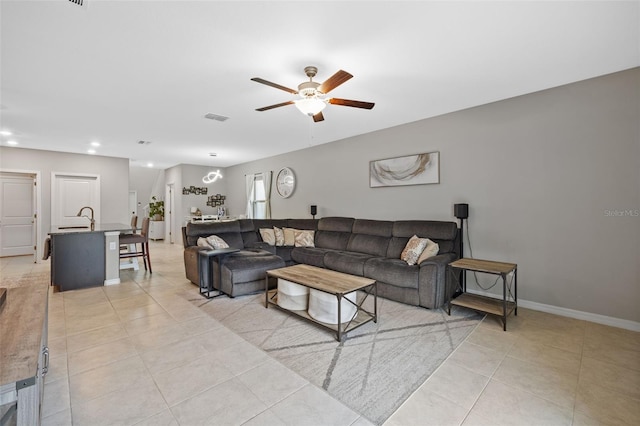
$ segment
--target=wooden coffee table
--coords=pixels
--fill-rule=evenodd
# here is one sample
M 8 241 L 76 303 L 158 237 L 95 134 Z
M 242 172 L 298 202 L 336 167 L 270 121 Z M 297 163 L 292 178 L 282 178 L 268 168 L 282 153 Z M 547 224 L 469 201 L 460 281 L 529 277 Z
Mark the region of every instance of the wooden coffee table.
M 344 334 L 370 321 L 377 322 L 377 281 L 370 279 L 303 264 L 267 271 L 265 281 L 265 308 L 273 305 L 284 311 L 289 312 L 307 320 L 336 332 L 337 341 L 341 341 Z M 269 291 L 269 277 L 279 278 L 313 289 L 318 290 L 336 296 L 338 311 L 338 324 L 330 324 L 319 321 L 310 316 L 306 310 L 291 310 L 283 308 L 277 304 L 277 288 Z M 374 301 L 373 312 L 365 310 L 362 305 L 370 293 L 364 291 L 364 296 L 357 304 L 343 296 L 359 290 L 372 290 Z M 355 316 L 343 325 L 341 315 L 341 303 L 344 299 L 357 308 Z

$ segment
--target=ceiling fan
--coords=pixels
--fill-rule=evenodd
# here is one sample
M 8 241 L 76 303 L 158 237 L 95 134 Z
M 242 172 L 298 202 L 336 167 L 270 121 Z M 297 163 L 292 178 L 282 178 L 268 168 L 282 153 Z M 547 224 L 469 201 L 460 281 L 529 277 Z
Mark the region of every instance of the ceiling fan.
M 313 82 L 313 77 L 317 74 L 318 68 L 310 65 L 304 68 L 305 74 L 309 77 L 309 81 L 304 82 L 298 85 L 298 90 L 291 89 L 287 87 L 256 77 L 250 80 L 260 83 L 288 92 L 292 94 L 300 95 L 300 99 L 285 102 L 256 109 L 256 111 L 264 111 L 288 105 L 295 104 L 298 109 L 304 114 L 312 117 L 314 122 L 324 121 L 322 110 L 329 104 L 353 107 L 367 109 L 372 109 L 375 103 L 335 98 L 325 98 L 326 94 L 353 77 L 350 73 L 340 70 L 328 79 L 322 83 Z

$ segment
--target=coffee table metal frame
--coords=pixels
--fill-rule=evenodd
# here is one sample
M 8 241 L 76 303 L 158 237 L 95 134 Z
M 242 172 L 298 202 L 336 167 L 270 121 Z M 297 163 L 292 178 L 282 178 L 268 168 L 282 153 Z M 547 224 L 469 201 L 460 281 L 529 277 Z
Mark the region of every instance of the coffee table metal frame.
M 206 250 L 202 250 L 198 252 L 199 294 L 208 299 L 214 298 L 225 294 L 220 290 L 214 288 L 213 269 L 213 263 L 212 258 L 217 258 L 219 267 L 218 270 L 218 282 L 221 286 L 222 278 L 222 272 L 223 260 L 228 255 L 240 251 L 239 249 L 227 248 L 228 249 Z M 204 276 L 209 277 L 209 281 L 207 284 Z M 218 292 L 215 294 L 211 294 L 214 292 Z
M 293 314 L 313 323 L 336 332 L 336 339 L 340 342 L 346 333 L 371 321 L 377 324 L 377 281 L 359 277 L 356 278 L 362 278 L 363 284 L 353 286 L 347 290 L 341 291 L 336 288 L 332 290 L 332 283 L 328 279 L 324 281 L 322 286 L 315 285 L 302 277 L 298 274 L 293 276 L 289 274 L 290 268 L 302 267 L 307 268 L 313 268 L 321 271 L 325 271 L 333 278 L 339 279 L 341 275 L 351 277 L 355 277 L 348 274 L 323 269 L 308 265 L 293 265 L 295 266 L 266 271 L 265 284 L 265 309 L 271 305 L 275 306 L 279 309 Z M 269 290 L 269 277 L 277 278 L 281 278 L 308 288 L 318 290 L 336 296 L 337 300 L 338 318 L 338 324 L 330 324 L 319 321 L 310 316 L 306 310 L 292 310 L 281 307 L 277 303 L 277 296 L 278 292 L 277 288 Z M 356 307 L 356 312 L 352 318 L 346 323 L 342 323 L 341 310 L 341 303 L 343 299 L 347 301 Z M 359 290 L 363 290 L 364 295 L 359 302 L 356 303 L 343 296 Z M 365 309 L 362 306 L 367 299 L 372 292 L 374 299 L 373 313 Z

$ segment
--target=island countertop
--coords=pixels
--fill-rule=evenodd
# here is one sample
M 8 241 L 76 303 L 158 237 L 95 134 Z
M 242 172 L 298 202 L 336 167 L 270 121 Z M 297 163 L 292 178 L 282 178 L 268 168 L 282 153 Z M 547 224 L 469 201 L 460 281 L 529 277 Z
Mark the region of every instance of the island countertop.
M 92 230 L 89 224 L 85 225 L 72 226 L 62 225 L 55 225 L 50 227 L 49 235 L 56 235 L 76 233 L 96 233 L 113 232 L 117 231 L 122 232 L 132 231 L 131 225 L 119 223 L 96 223 L 94 229 Z

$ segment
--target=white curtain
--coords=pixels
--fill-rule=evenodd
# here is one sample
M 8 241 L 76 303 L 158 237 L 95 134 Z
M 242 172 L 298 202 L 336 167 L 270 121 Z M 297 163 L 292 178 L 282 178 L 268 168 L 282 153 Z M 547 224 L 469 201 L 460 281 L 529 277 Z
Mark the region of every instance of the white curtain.
M 247 218 L 253 219 L 254 214 L 254 210 L 253 206 L 254 202 L 254 196 L 255 192 L 254 188 L 255 184 L 255 174 L 245 174 L 246 190 L 247 203 L 246 212 Z
M 265 191 L 265 218 L 270 220 L 271 216 L 271 204 L 270 200 L 271 196 L 272 178 L 273 171 L 266 171 L 262 172 Z

